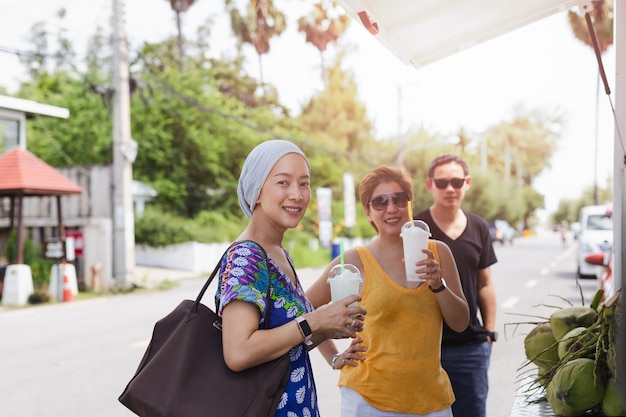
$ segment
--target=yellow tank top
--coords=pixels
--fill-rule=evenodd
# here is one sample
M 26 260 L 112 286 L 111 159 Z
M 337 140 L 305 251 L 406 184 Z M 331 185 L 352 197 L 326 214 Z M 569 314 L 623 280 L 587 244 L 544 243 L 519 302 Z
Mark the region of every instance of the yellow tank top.
M 440 356 L 443 319 L 435 296 L 425 284 L 416 289 L 407 289 L 394 282 L 382 269 L 369 250 L 364 247 L 356 247 L 363 266 L 364 284 L 361 304 L 367 311 L 363 332 L 359 334 L 368 350 L 362 354 L 366 358 L 355 367 L 347 366 L 342 368 L 338 384 L 355 390 L 370 404 L 379 409 L 403 413 L 424 414 L 449 407 L 455 399 L 448 376 L 440 365 Z M 430 240 L 429 247 L 439 262 L 435 241 Z

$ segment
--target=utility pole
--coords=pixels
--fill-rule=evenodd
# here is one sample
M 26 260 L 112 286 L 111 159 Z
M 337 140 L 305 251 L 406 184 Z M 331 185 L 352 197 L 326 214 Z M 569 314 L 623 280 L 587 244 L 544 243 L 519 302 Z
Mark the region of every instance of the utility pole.
M 131 137 L 130 118 L 130 100 L 129 83 L 128 50 L 127 41 L 124 26 L 124 0 L 113 0 L 113 78 L 114 86 L 113 109 L 113 256 L 113 275 L 119 288 L 126 288 L 129 284 L 135 264 L 134 215 L 132 197 L 132 167 L 137 151 L 137 145 Z

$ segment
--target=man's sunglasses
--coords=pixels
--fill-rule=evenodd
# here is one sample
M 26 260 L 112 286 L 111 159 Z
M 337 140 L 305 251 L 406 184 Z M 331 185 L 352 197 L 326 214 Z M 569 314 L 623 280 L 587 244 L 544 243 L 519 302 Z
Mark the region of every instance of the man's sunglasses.
M 431 178 L 437 188 L 443 190 L 447 188 L 449 184 L 451 184 L 453 188 L 458 189 L 462 188 L 466 181 L 466 178 L 454 178 L 449 180 L 447 179 L 439 179 Z
M 406 208 L 408 204 L 409 200 L 409 195 L 405 192 L 394 192 L 390 193 L 380 194 L 372 197 L 370 201 L 370 205 L 374 210 L 379 211 L 384 211 L 391 201 L 397 208 Z

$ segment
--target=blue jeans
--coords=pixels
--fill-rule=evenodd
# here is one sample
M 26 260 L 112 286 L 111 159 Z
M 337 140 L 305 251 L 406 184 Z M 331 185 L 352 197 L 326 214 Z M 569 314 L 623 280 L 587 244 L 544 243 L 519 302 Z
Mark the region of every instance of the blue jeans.
M 481 343 L 458 346 L 442 346 L 441 362 L 450 379 L 456 399 L 452 406 L 453 417 L 486 417 L 486 404 L 488 389 L 488 370 L 490 361 L 491 349 L 490 342 L 486 341 Z

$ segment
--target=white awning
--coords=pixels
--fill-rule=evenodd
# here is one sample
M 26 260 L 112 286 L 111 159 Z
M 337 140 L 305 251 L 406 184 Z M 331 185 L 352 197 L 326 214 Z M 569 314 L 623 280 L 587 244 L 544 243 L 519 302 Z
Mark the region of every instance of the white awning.
M 377 0 L 339 0 L 338 3 L 356 20 L 362 23 L 378 40 L 404 63 L 420 67 L 559 12 L 564 11 L 580 3 L 587 3 L 591 8 L 591 2 L 571 0 Z

